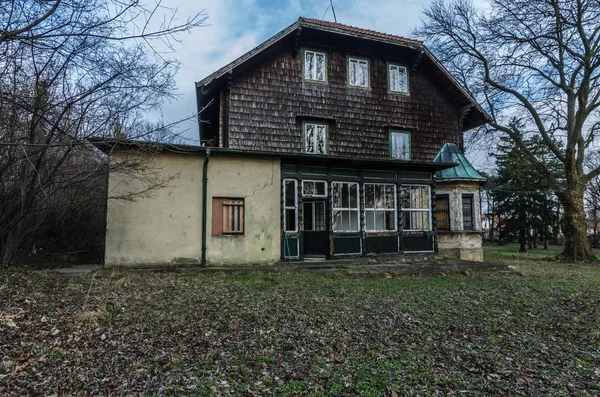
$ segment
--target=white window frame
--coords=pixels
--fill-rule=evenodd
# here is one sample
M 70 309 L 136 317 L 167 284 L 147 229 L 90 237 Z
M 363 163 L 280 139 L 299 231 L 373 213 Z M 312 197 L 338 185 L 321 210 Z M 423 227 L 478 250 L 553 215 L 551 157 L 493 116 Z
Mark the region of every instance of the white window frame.
M 303 197 L 316 198 L 327 198 L 328 196 L 328 186 L 327 181 L 321 180 L 302 180 L 302 195 Z M 319 194 L 311 195 L 307 195 L 304 190 L 304 185 L 306 182 L 313 183 L 323 183 L 325 187 L 323 195 L 317 195 Z
M 390 156 L 392 159 L 406 161 L 412 161 L 412 133 L 409 131 L 393 129 L 389 129 L 389 138 Z M 403 157 L 404 152 L 399 155 L 401 156 L 395 156 L 393 152 L 393 136 L 396 134 L 403 135 L 407 136 L 408 140 L 408 152 L 406 158 Z
M 428 190 L 429 201 L 427 209 L 406 208 L 402 207 L 401 212 L 429 212 L 428 221 L 428 230 L 422 229 L 403 229 L 403 231 L 411 232 L 418 231 L 422 232 L 423 231 L 432 232 L 432 215 L 431 210 L 432 204 L 431 187 L 430 185 L 416 184 L 406 184 L 401 186 L 401 191 L 403 188 L 418 187 L 426 187 Z M 409 201 L 410 203 L 410 196 Z
M 388 183 L 364 183 L 363 205 L 363 209 L 365 218 L 365 231 L 369 233 L 386 232 L 390 233 L 391 232 L 397 231 L 397 192 L 397 188 L 396 184 Z M 394 186 L 394 209 L 382 208 L 367 208 L 367 185 L 378 186 Z M 394 224 L 393 229 L 383 229 L 385 230 L 372 229 L 372 230 L 368 228 L 366 212 L 373 212 L 375 216 L 376 212 L 383 212 L 384 214 L 387 212 L 393 212 L 394 216 Z
M 305 49 L 303 51 L 303 74 L 304 80 L 309 81 L 325 83 L 327 82 L 327 53 L 317 51 L 313 50 Z M 317 66 L 316 60 L 318 56 L 322 56 L 324 60 L 323 63 L 323 68 L 322 79 L 318 79 Z M 307 54 L 312 54 L 314 65 L 313 72 L 311 75 L 309 68 L 307 68 Z
M 352 87 L 365 88 L 370 88 L 370 63 L 369 59 L 356 57 L 348 57 L 347 68 L 348 66 L 348 86 Z M 356 63 L 358 67 L 358 65 L 366 65 L 367 77 L 365 85 L 360 84 L 352 83 L 351 68 L 351 63 Z
M 360 216 L 360 185 L 358 182 L 344 181 L 333 181 L 331 189 L 332 193 L 332 215 L 331 213 L 332 221 L 332 230 L 336 233 L 358 233 L 361 231 Z M 333 197 L 334 185 L 337 184 L 348 184 L 349 192 L 350 195 L 350 185 L 357 185 L 356 194 L 356 198 L 357 208 L 343 207 L 335 207 L 335 201 Z M 356 212 L 357 220 L 357 230 L 335 230 L 335 213 L 339 211 L 345 211 Z
M 393 93 L 402 94 L 409 94 L 409 80 L 408 71 L 407 67 L 399 64 L 392 63 L 388 63 L 388 86 L 389 92 Z M 393 89 L 392 82 L 392 76 L 394 67 L 398 75 L 398 79 L 400 79 L 400 69 L 404 69 L 405 83 L 405 91 Z
M 298 197 L 297 192 L 298 192 L 297 188 L 298 182 L 296 179 L 284 179 L 283 182 L 283 227 L 284 233 L 298 233 Z M 287 182 L 293 182 L 295 187 L 294 190 L 294 207 L 287 206 L 286 186 Z M 292 208 L 295 212 L 295 230 L 287 230 L 287 219 L 286 214 L 287 210 L 292 210 Z
M 310 154 L 323 155 L 328 155 L 328 129 L 329 127 L 327 123 L 310 121 L 303 122 L 303 139 L 304 153 Z M 317 148 L 317 144 L 318 140 L 317 136 L 318 132 L 318 127 L 320 126 L 324 127 L 324 153 L 318 153 Z M 308 126 L 315 126 L 315 134 L 314 138 L 313 151 L 311 152 L 308 151 L 308 147 L 307 130 Z

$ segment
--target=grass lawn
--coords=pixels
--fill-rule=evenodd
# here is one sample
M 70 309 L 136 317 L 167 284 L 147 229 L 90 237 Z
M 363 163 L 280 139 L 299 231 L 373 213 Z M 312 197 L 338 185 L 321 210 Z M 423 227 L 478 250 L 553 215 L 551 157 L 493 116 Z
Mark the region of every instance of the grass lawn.
M 4 270 L 0 276 L 0 395 L 232 395 L 251 396 L 274 395 L 385 396 L 595 395 L 600 394 L 600 267 L 563 264 L 549 261 L 543 249 L 527 254 L 516 254 L 516 247 L 486 247 L 486 258 L 491 261 L 504 261 L 518 268 L 523 276 L 484 274 L 420 277 L 361 276 L 310 274 L 209 274 L 187 273 L 121 274 L 105 272 L 94 275 L 68 277 L 47 271 Z

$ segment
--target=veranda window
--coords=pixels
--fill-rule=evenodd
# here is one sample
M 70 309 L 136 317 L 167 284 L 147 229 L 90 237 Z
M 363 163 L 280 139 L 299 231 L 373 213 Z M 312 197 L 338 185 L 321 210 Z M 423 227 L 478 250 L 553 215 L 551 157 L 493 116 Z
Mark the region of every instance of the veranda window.
M 365 184 L 365 202 L 364 206 L 365 218 L 365 226 L 367 231 L 392 231 L 396 230 L 396 186 L 393 184 Z
M 358 183 L 348 182 L 332 182 L 332 189 L 333 211 L 333 230 L 337 232 L 349 232 L 360 231 L 359 212 L 359 187 Z
M 298 232 L 297 223 L 298 214 L 297 205 L 297 181 L 295 180 L 285 179 L 283 188 L 284 200 L 284 230 L 287 232 Z
M 327 185 L 325 181 L 319 181 L 303 180 L 302 183 L 302 193 L 303 197 L 327 197 Z
M 406 231 L 430 231 L 431 229 L 430 219 L 431 211 L 430 187 L 423 185 L 404 185 L 401 190 L 402 206 L 403 228 Z

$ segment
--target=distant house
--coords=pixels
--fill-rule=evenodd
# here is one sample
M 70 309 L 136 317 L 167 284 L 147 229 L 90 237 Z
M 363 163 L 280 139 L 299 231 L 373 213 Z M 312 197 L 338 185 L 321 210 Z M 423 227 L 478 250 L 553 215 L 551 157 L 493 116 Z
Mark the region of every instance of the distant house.
M 324 21 L 302 18 L 243 56 L 196 83 L 198 110 L 203 109 L 200 126 L 201 147 L 167 146 L 152 158 L 165 175 L 177 175 L 178 180 L 152 197 L 130 202 L 108 202 L 106 265 L 191 262 L 231 264 L 352 257 L 372 254 L 440 253 L 444 255 L 481 260 L 481 227 L 479 207 L 479 186 L 483 179 L 461 154 L 464 131 L 485 124 L 489 117 L 420 41 Z M 114 173 L 110 179 L 110 191 L 123 192 L 140 187 Z M 112 156 L 114 162 L 127 151 L 116 150 Z

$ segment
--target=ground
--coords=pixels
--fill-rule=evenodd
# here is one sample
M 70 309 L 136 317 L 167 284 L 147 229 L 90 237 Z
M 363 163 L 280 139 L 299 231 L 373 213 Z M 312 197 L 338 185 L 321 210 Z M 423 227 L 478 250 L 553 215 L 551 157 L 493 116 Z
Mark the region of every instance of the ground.
M 61 275 L 51 271 L 4 270 L 0 275 L 0 396 L 44 395 L 319 395 L 341 396 L 534 395 L 599 395 L 600 387 L 600 267 L 564 264 L 547 260 L 548 253 L 540 249 L 525 255 L 516 253 L 517 246 L 485 247 L 486 260 L 507 262 L 519 269 L 523 274 L 472 274 L 431 276 L 290 274 L 232 273 L 123 273 L 116 270 L 76 276 Z

